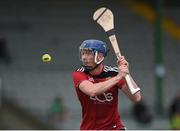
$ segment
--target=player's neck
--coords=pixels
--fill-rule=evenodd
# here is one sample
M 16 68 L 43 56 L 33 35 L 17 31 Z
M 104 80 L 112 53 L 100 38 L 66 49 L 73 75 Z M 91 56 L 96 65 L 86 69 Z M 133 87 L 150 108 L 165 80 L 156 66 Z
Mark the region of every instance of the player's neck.
M 93 75 L 98 75 L 102 73 L 104 67 L 103 64 L 100 64 L 99 66 L 92 71 L 90 71 L 90 74 Z

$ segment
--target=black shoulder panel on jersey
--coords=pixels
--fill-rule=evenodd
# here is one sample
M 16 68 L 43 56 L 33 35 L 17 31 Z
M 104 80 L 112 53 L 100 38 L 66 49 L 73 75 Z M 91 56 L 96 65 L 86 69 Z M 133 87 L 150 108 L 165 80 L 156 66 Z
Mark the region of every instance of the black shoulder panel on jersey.
M 104 70 L 103 71 L 100 75 L 96 76 L 92 76 L 95 78 L 104 78 L 116 76 L 118 73 L 118 69 L 119 68 L 115 67 L 104 66 Z

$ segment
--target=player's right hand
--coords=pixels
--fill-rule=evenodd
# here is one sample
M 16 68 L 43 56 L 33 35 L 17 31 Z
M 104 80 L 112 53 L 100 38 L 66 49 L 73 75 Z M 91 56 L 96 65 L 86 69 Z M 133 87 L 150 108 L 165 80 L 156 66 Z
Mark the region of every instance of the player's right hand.
M 125 77 L 128 73 L 129 75 L 129 65 L 124 56 L 121 56 L 117 61 L 117 63 L 119 71 L 118 75 L 122 77 Z

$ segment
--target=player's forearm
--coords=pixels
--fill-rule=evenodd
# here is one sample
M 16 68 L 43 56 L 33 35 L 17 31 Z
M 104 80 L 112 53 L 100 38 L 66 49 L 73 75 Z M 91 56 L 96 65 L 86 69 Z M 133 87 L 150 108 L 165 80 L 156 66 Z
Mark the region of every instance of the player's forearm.
M 106 81 L 98 83 L 93 84 L 92 89 L 91 87 L 91 92 L 93 92 L 92 95 L 95 96 L 103 93 L 119 82 L 120 78 L 121 79 L 123 78 L 120 76 L 116 76 Z
M 128 88 L 126 92 L 128 93 L 126 93 L 133 102 L 137 102 L 141 101 L 141 94 L 140 89 L 136 83 L 130 75 L 131 81 L 132 83 L 134 88 L 137 89 L 135 88 L 139 88 L 139 89 L 135 94 L 131 94 L 131 92 L 130 92 Z M 123 89 L 125 89 L 124 87 Z

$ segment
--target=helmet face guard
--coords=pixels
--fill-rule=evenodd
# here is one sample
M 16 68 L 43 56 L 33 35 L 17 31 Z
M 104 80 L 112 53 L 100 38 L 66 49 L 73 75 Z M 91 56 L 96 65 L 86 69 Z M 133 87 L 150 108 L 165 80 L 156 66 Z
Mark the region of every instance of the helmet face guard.
M 94 58 L 94 62 L 98 65 L 96 66 L 95 67 L 95 68 L 91 69 L 91 67 L 88 67 L 88 70 L 93 70 L 100 64 L 103 62 L 104 58 L 107 54 L 108 50 L 107 51 L 107 46 L 105 42 L 98 40 L 91 39 L 89 40 L 85 40 L 81 45 L 79 48 L 80 61 L 81 59 L 81 53 L 83 49 L 90 50 L 88 51 L 93 51 L 95 57 Z M 98 61 L 97 58 L 98 53 L 102 53 L 104 57 L 102 59 Z M 87 67 L 83 65 L 85 68 L 86 70 L 87 68 Z

